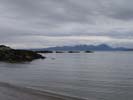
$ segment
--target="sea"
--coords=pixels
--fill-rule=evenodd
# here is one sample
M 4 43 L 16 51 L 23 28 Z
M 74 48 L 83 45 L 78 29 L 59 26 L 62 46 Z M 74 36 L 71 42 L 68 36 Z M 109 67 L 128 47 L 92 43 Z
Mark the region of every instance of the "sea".
M 42 60 L 42 59 L 31 61 L 33 62 L 17 63 L 8 63 L 0 62 L 0 89 L 0 100 L 3 98 L 6 100 L 10 100 L 10 98 L 14 96 L 17 92 L 11 93 L 13 94 L 7 92 L 13 91 L 13 89 L 17 90 L 18 89 L 20 92 L 20 89 L 25 88 L 32 89 L 32 94 L 37 91 L 41 91 L 54 94 L 66 96 L 79 98 L 87 100 L 133 100 L 133 52 L 122 52 L 115 51 L 117 52 L 105 52 L 83 53 L 60 53 L 42 54 L 47 58 Z M 4 88 L 8 89 L 7 90 L 6 92 Z M 20 97 L 15 97 L 18 98 Z M 22 99 L 25 100 L 27 99 Z

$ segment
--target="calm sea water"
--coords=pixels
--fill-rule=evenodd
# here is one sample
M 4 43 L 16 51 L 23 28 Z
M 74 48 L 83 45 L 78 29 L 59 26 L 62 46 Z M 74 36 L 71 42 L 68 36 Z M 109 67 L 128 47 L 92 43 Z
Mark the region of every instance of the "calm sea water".
M 88 54 L 83 53 L 77 54 L 66 54 L 68 53 L 60 54 L 46 54 L 47 59 L 43 60 L 36 60 L 30 63 L 20 64 L 18 64 L 0 63 L 0 82 L 5 82 L 15 84 L 26 87 L 30 87 L 44 91 L 48 91 L 56 93 L 70 96 L 74 96 L 86 98 L 92 98 L 95 100 L 133 100 L 133 52 L 94 52 L 96 53 Z

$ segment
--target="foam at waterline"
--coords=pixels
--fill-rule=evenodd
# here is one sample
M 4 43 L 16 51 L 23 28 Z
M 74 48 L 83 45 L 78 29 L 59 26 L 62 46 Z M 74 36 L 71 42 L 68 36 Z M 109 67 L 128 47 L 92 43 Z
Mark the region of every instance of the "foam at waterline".
M 64 95 L 55 93 L 50 91 L 43 91 L 35 88 L 29 87 L 25 87 L 14 84 L 13 84 L 6 82 L 0 82 L 0 87 L 4 87 L 10 89 L 12 89 L 16 91 L 25 93 L 35 95 L 39 97 L 40 97 L 40 96 L 45 98 L 47 96 L 60 100 L 89 100 L 87 98 L 83 98 L 68 96 Z M 95 99 L 90 99 L 93 100 Z

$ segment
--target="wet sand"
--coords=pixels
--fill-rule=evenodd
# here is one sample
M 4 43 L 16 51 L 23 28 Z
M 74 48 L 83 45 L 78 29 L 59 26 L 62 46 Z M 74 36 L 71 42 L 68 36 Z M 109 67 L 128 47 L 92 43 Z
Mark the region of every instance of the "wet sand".
M 86 100 L 84 99 L 73 97 L 69 97 L 61 95 L 51 93 L 39 91 L 40 90 L 35 90 L 30 88 L 26 88 L 14 85 L 7 83 L 2 83 L 1 81 L 0 86 L 0 100 Z

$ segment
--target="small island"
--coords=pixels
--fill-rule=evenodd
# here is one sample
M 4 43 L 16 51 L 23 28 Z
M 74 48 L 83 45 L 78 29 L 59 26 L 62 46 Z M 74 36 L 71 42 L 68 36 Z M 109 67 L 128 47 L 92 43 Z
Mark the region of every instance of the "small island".
M 32 61 L 36 59 L 43 59 L 46 58 L 41 55 L 33 51 L 27 50 L 19 50 L 13 49 L 9 47 L 4 45 L 0 45 L 0 61 L 13 63 L 24 62 L 28 62 Z
M 80 53 L 80 51 L 68 51 L 68 53 Z
M 66 53 L 63 51 L 54 51 L 57 53 Z
M 85 51 L 85 53 L 93 53 L 93 51 Z

